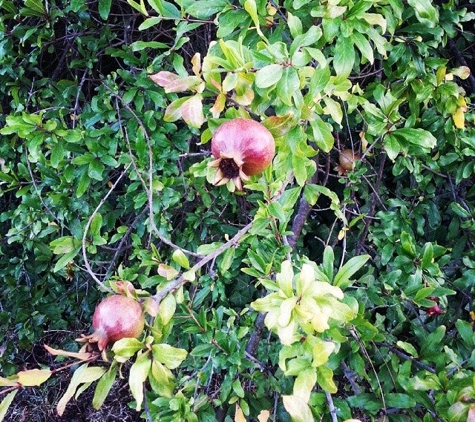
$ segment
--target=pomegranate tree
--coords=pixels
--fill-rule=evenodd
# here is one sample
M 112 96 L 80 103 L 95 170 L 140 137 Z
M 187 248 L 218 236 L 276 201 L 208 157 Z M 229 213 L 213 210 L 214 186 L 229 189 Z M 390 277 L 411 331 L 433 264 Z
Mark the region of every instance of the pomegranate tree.
M 214 134 L 211 143 L 212 154 L 216 159 L 208 165 L 217 168 L 214 183 L 217 186 L 225 184 L 229 181 L 232 181 L 238 190 L 242 190 L 242 180 L 249 180 L 250 176 L 261 173 L 266 168 L 270 165 L 275 153 L 275 142 L 273 137 L 269 130 L 260 123 L 251 119 L 241 118 L 235 118 L 221 125 Z

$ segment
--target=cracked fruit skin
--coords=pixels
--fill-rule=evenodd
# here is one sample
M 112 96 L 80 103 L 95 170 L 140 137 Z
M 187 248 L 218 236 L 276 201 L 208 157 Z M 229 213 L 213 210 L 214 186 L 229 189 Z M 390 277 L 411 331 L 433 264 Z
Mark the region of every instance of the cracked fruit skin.
M 260 173 L 268 167 L 271 163 L 275 154 L 275 142 L 273 137 L 269 130 L 260 123 L 251 119 L 241 118 L 236 118 L 222 124 L 216 131 L 213 136 L 211 143 L 212 154 L 216 159 L 208 165 L 217 169 L 214 181 L 214 185 L 218 186 L 225 184 L 231 180 L 238 190 L 242 190 L 242 180 L 249 180 L 249 176 L 255 175 Z
M 114 295 L 106 298 L 96 307 L 93 317 L 93 326 L 94 332 L 86 338 L 89 343 L 97 342 L 98 350 L 103 351 L 107 345 L 111 344 L 123 338 L 138 338 L 144 330 L 145 318 L 140 304 L 135 300 L 129 297 L 121 295 Z

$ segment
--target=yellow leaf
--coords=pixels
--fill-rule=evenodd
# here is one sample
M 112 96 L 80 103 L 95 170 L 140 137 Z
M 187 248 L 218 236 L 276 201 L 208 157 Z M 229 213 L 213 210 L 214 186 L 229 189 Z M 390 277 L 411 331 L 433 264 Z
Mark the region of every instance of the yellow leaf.
M 80 360 L 87 360 L 91 358 L 92 354 L 88 352 L 71 352 L 59 349 L 54 349 L 49 346 L 45 344 L 44 346 L 47 351 L 51 354 L 55 356 L 63 356 L 76 358 Z
M 177 277 L 179 273 L 177 270 L 170 266 L 165 264 L 159 264 L 157 271 L 157 272 L 160 276 L 165 277 L 168 281 L 173 279 Z
M 459 129 L 463 129 L 464 127 L 464 111 L 462 107 L 459 107 L 453 115 L 453 119 L 455 126 Z
M 136 401 L 136 410 L 140 411 L 143 403 L 144 397 L 143 385 L 148 377 L 151 367 L 151 361 L 147 353 L 143 354 L 138 356 L 136 361 L 131 367 L 129 375 L 129 384 L 131 392 L 133 396 Z
M 195 75 L 198 76 L 200 75 L 201 67 L 201 57 L 200 53 L 195 53 L 195 54 L 191 60 L 192 65 L 192 70 Z
M 267 422 L 270 416 L 270 412 L 267 410 L 262 410 L 258 416 L 257 418 L 259 422 Z
M 12 377 L 6 378 L 0 377 L 0 387 L 10 387 L 14 386 L 18 387 L 18 378 L 13 376 Z
M 4 420 L 5 417 L 9 407 L 13 401 L 13 400 L 15 396 L 18 392 L 20 390 L 14 390 L 7 394 L 0 403 L 0 422 Z
M 246 418 L 242 410 L 238 404 L 236 402 L 236 407 L 235 418 L 234 422 L 246 422 Z
M 311 411 L 308 405 L 305 400 L 300 397 L 293 395 L 284 395 L 283 400 L 284 406 L 288 413 L 291 415 L 293 422 L 315 422 Z
M 205 122 L 205 118 L 203 113 L 202 98 L 201 94 L 196 94 L 187 99 L 181 106 L 181 111 L 182 117 L 188 125 L 196 128 L 200 128 L 203 123 Z
M 52 374 L 51 370 L 46 369 L 42 370 L 38 369 L 29 370 L 23 371 L 18 372 L 18 382 L 23 386 L 39 386 L 48 379 L 49 379 Z
M 91 383 L 97 380 L 105 373 L 106 369 L 99 367 L 88 367 L 88 363 L 82 365 L 76 369 L 73 375 L 66 391 L 62 397 L 59 401 L 57 405 L 57 412 L 59 416 L 62 416 L 65 410 L 67 404 L 71 398 L 75 395 L 77 390 L 81 384 L 86 384 Z

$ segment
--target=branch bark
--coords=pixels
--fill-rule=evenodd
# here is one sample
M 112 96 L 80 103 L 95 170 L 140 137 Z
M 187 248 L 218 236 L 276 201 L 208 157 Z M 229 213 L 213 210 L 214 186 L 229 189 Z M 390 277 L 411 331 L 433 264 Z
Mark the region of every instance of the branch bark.
M 188 272 L 192 273 L 196 272 L 209 262 L 213 260 L 231 247 L 236 246 L 243 236 L 250 230 L 252 226 L 252 221 L 236 233 L 234 237 L 227 242 L 221 246 L 215 251 L 209 254 L 204 257 L 193 266 Z M 159 303 L 165 298 L 165 296 L 171 292 L 175 291 L 190 280 L 185 279 L 183 275 L 174 280 L 169 283 L 156 293 L 152 298 Z

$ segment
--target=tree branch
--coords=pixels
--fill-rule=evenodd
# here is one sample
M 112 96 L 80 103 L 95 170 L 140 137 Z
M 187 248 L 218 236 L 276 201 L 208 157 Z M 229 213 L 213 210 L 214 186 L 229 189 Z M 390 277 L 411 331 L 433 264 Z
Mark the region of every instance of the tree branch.
M 252 221 L 236 233 L 234 237 L 227 242 L 221 246 L 215 251 L 209 254 L 204 257 L 193 266 L 188 272 L 192 273 L 196 272 L 209 262 L 213 260 L 231 247 L 236 246 L 243 236 L 250 230 L 252 226 Z M 189 281 L 182 276 L 172 281 L 165 286 L 152 297 L 155 300 L 159 303 L 170 293 L 178 289 Z

